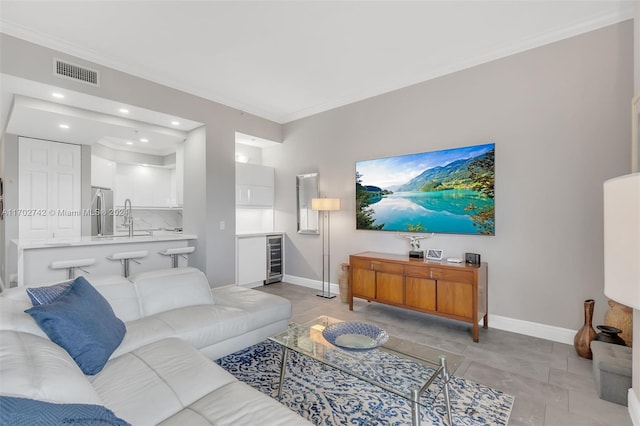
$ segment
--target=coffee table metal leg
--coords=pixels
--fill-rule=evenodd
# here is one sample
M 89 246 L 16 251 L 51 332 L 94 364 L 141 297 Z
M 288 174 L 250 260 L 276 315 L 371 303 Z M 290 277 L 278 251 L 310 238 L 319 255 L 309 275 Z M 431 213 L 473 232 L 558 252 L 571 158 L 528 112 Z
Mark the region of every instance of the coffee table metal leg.
M 282 358 L 281 362 L 280 375 L 279 384 L 276 396 L 277 400 L 281 398 L 282 388 L 283 386 L 286 369 L 286 363 L 288 355 L 288 347 L 286 346 L 282 346 L 283 348 Z
M 449 426 L 453 426 L 452 418 L 451 413 L 450 396 L 449 389 L 449 383 L 450 377 L 446 365 L 446 356 L 440 356 L 441 372 L 444 383 L 444 395 L 447 413 L 448 421 Z
M 412 419 L 412 426 L 420 426 L 420 404 L 419 406 L 420 391 L 416 386 L 411 389 L 411 397 Z

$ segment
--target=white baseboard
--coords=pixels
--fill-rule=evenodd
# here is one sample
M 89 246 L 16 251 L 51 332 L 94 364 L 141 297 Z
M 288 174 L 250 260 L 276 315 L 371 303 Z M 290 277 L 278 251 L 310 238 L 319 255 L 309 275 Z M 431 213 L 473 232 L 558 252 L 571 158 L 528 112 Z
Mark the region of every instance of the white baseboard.
M 284 274 L 283 281 L 292 284 L 314 289 L 321 293 L 322 290 L 322 282 L 315 280 L 294 276 Z M 330 292 L 333 294 L 339 294 L 339 284 L 330 283 Z
M 489 327 L 553 341 L 573 345 L 573 340 L 578 330 L 568 329 L 537 323 L 496 315 L 489 313 Z M 293 284 L 314 289 L 321 291 L 322 284 L 320 281 L 289 275 L 284 275 L 283 281 Z M 339 294 L 339 285 L 331 283 L 331 293 L 335 294 Z
M 628 409 L 632 422 L 634 426 L 640 426 L 640 401 L 632 387 L 628 391 Z
M 261 281 L 256 282 L 243 284 L 238 285 L 240 286 L 248 288 L 255 288 L 263 286 L 265 284 Z
M 567 344 L 572 345 L 577 330 L 569 329 L 532 322 L 496 315 L 489 313 L 489 327 L 521 334 Z

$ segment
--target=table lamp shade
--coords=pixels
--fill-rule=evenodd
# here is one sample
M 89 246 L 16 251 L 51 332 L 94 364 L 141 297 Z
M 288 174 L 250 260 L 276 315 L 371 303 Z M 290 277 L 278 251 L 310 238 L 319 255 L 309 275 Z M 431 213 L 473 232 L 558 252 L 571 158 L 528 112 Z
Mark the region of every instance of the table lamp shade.
M 604 184 L 604 273 L 605 277 L 604 292 L 607 297 L 635 309 L 640 309 L 640 172 L 607 180 Z
M 336 198 L 313 198 L 311 201 L 311 206 L 313 210 L 320 211 L 336 211 L 340 210 L 340 199 Z

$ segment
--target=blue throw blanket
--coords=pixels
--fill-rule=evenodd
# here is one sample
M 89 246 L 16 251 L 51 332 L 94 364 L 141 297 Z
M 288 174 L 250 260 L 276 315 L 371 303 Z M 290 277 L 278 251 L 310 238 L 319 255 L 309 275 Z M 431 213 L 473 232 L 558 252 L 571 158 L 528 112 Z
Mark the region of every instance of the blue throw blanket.
M 23 426 L 44 426 L 67 425 L 106 426 L 131 426 L 129 423 L 115 416 L 112 411 L 103 406 L 87 404 L 58 404 L 23 398 L 0 396 L 0 425 Z

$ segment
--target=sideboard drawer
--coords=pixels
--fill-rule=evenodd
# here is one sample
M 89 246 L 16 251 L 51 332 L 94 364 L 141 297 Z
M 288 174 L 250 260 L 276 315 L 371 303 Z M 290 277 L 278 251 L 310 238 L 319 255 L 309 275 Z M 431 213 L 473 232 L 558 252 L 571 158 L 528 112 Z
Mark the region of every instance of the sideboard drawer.
M 404 266 L 401 264 L 364 259 L 352 259 L 350 267 L 357 269 L 363 269 L 394 274 L 398 274 L 402 275 L 404 272 Z
M 430 271 L 430 268 L 422 266 L 405 266 L 405 275 L 411 277 L 421 278 L 432 279 Z
M 474 277 L 472 272 L 464 271 L 459 271 L 448 269 L 442 269 L 433 267 L 435 268 L 429 268 L 429 278 L 436 280 L 443 280 L 470 283 L 474 283 Z
M 386 262 L 372 261 L 372 267 L 374 271 L 381 272 L 403 275 L 404 273 L 404 265 Z
M 350 259 L 350 268 L 355 269 L 360 269 L 371 270 L 371 261 L 366 259 Z

